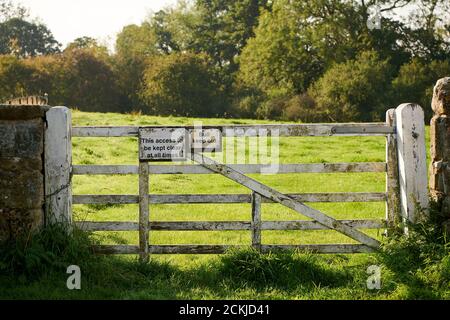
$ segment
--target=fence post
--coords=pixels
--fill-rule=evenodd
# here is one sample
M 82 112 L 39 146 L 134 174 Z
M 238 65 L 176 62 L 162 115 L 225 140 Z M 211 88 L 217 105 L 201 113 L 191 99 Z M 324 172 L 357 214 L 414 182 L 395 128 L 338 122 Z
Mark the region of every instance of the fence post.
M 397 149 L 397 138 L 395 134 L 388 134 L 386 138 L 386 161 L 387 165 L 386 180 L 386 191 L 387 195 L 386 208 L 386 218 L 388 229 L 391 229 L 397 225 L 398 225 L 400 214 L 399 180 L 399 172 L 398 174 L 399 167 Z M 389 109 L 386 114 L 386 124 L 389 126 L 396 126 L 395 115 L 395 109 Z
M 399 168 L 400 197 L 401 205 L 401 211 L 404 222 L 415 223 L 419 218 L 416 211 L 419 207 L 424 209 L 428 208 L 428 187 L 426 154 L 425 141 L 425 132 L 424 113 L 422 108 L 416 104 L 402 104 L 396 110 L 395 115 L 397 134 L 397 144 Z M 408 230 L 406 225 L 405 231 L 407 234 Z
M 149 167 L 148 162 L 140 161 L 139 168 L 139 232 L 140 254 L 140 258 L 141 262 L 147 262 L 149 259 Z
M 71 131 L 71 111 L 65 107 L 53 107 L 46 112 L 46 118 L 47 126 L 45 132 L 44 152 L 45 190 L 45 202 L 46 224 L 64 223 L 70 225 L 72 222 L 72 202 L 71 179 L 72 154 Z
M 256 250 L 261 251 L 261 195 L 253 191 L 252 196 L 252 245 Z

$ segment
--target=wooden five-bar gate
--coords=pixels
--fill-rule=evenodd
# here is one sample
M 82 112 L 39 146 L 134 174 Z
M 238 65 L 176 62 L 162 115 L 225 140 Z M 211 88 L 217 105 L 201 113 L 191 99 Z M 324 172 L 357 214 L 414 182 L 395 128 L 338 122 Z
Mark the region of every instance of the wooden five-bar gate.
M 386 136 L 386 162 L 371 163 L 279 164 L 278 174 L 301 173 L 340 173 L 382 172 L 386 174 L 386 192 L 349 193 L 284 194 L 245 175 L 261 172 L 263 165 L 247 164 L 229 165 L 219 163 L 198 151 L 188 155 L 197 164 L 183 165 L 156 165 L 141 160 L 138 166 L 120 165 L 71 165 L 71 137 L 139 137 L 139 127 L 71 127 L 70 111 L 65 108 L 54 108 L 54 115 L 50 114 L 49 121 L 58 121 L 58 128 L 48 131 L 48 139 L 61 146 L 67 146 L 47 155 L 49 166 L 71 168 L 71 173 L 47 176 L 47 191 L 53 198 L 50 202 L 55 219 L 71 221 L 71 204 L 139 204 L 139 221 L 123 222 L 75 222 L 79 227 L 88 231 L 139 231 L 139 245 L 107 245 L 95 247 L 96 252 L 103 254 L 139 254 L 144 261 L 152 254 L 219 254 L 234 246 L 224 245 L 152 245 L 150 235 L 152 231 L 218 231 L 247 230 L 252 232 L 252 246 L 263 253 L 280 249 L 295 249 L 323 253 L 355 253 L 372 252 L 378 248 L 380 242 L 360 230 L 387 228 L 400 221 L 415 221 L 417 204 L 427 207 L 427 179 L 423 111 L 418 105 L 406 104 L 388 111 L 386 123 L 308 124 L 216 126 L 204 127 L 218 129 L 224 137 L 236 137 L 257 136 L 262 129 L 269 136 L 276 131 L 280 137 L 321 136 Z M 252 221 L 230 222 L 161 222 L 151 221 L 149 206 L 156 204 L 229 204 L 252 203 Z M 152 175 L 162 175 L 166 174 L 219 174 L 249 189 L 251 194 L 149 194 L 149 183 Z M 70 185 L 72 175 L 113 175 L 139 175 L 139 195 L 72 195 Z M 356 240 L 359 244 L 275 245 L 262 245 L 261 232 L 265 230 L 327 230 L 331 229 Z M 377 202 L 386 201 L 386 220 L 338 220 L 304 204 L 318 202 Z M 313 220 L 283 221 L 261 221 L 261 203 L 279 203 Z

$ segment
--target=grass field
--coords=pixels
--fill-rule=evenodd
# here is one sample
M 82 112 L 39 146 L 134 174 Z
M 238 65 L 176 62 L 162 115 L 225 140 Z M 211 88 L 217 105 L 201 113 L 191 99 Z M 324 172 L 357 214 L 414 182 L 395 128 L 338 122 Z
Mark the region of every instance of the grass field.
M 153 255 L 150 264 L 144 266 L 136 262 L 136 257 L 99 257 L 95 259 L 101 266 L 101 275 L 93 262 L 83 274 L 83 291 L 70 291 L 65 288 L 65 275 L 54 275 L 29 283 L 17 283 L 11 279 L 2 279 L 1 298 L 75 298 L 90 299 L 94 298 L 145 299 L 378 299 L 437 298 L 448 297 L 448 290 L 440 291 L 403 281 L 393 268 L 383 268 L 381 290 L 367 290 L 367 266 L 379 263 L 376 255 L 363 254 L 345 255 L 317 255 L 293 253 L 284 255 L 255 256 L 254 252 L 234 252 L 222 257 L 214 255 Z M 385 162 L 385 139 L 381 137 L 298 137 L 280 139 L 280 163 Z M 254 178 L 283 192 L 297 193 L 332 192 L 385 192 L 385 175 L 381 173 L 337 173 L 324 174 L 250 175 Z M 73 138 L 73 164 L 138 164 L 137 138 Z M 246 205 L 151 205 L 150 210 L 151 221 L 251 221 L 251 206 Z M 150 194 L 208 194 L 249 193 L 246 189 L 220 176 L 214 175 L 151 175 Z M 209 124 L 235 124 L 270 123 L 266 121 L 209 119 L 169 118 L 133 115 L 83 113 L 74 111 L 73 126 L 100 125 L 192 125 L 194 120 Z M 204 232 L 162 232 L 153 231 L 150 238 L 151 244 L 251 244 L 251 233 L 244 231 Z M 73 176 L 73 194 L 138 194 L 138 176 Z M 306 244 L 355 243 L 350 239 L 333 231 L 265 231 L 262 235 L 263 244 Z M 138 221 L 138 205 L 75 205 L 73 218 L 77 221 Z M 385 215 L 385 203 L 324 203 L 308 204 L 338 219 L 383 219 Z M 99 232 L 91 236 L 103 244 L 138 244 L 138 232 Z M 263 220 L 299 220 L 308 219 L 277 204 L 263 204 Z M 369 230 L 368 234 L 382 240 L 382 230 Z M 215 154 L 218 159 L 223 155 Z

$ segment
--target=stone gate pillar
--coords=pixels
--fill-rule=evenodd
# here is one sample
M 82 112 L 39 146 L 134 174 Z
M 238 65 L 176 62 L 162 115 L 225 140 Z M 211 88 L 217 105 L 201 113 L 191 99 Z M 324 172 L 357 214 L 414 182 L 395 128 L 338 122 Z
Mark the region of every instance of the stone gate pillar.
M 44 144 L 45 114 L 49 107 L 34 105 L 0 105 L 0 241 L 16 239 L 22 236 L 26 236 L 31 232 L 40 228 L 44 223 L 44 202 L 45 198 L 44 183 Z
M 431 138 L 431 157 L 430 180 L 430 192 L 433 199 L 439 202 L 442 206 L 442 212 L 450 221 L 450 131 L 450 77 L 446 77 L 438 81 L 434 89 L 432 104 L 434 115 L 431 121 L 431 126 L 430 130 Z
M 14 105 L 15 100 L 9 104 L 0 105 L 0 242 L 28 237 L 32 233 L 44 225 L 59 223 L 71 224 L 71 115 L 70 110 L 64 107 L 52 107 L 41 105 Z M 19 99 L 20 104 L 24 99 Z

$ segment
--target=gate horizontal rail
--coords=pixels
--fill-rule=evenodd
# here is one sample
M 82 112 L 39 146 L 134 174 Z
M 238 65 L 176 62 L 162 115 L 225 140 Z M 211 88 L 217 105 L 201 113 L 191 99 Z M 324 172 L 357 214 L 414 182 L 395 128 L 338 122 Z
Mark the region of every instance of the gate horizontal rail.
M 182 221 L 178 222 L 150 222 L 148 226 L 152 231 L 247 231 L 252 230 L 253 226 L 251 222 L 246 221 L 222 222 L 205 221 L 191 222 L 193 221 L 186 222 Z M 328 228 L 315 221 L 265 221 L 261 223 L 260 229 L 264 231 L 287 230 L 328 230 Z M 134 222 L 90 222 L 87 221 L 75 223 L 79 228 L 86 231 L 139 231 L 139 224 Z M 359 229 L 379 229 L 385 227 L 385 223 L 381 220 L 337 220 L 340 222 Z
M 261 130 L 267 130 L 268 136 L 276 132 L 280 137 L 311 136 L 365 136 L 369 135 L 374 136 L 383 136 L 395 133 L 395 128 L 384 123 L 342 123 L 338 124 L 314 124 L 258 125 L 208 126 L 203 126 L 203 129 L 217 129 L 221 131 L 224 137 L 253 137 L 257 136 Z M 93 127 L 72 127 L 72 137 L 137 137 L 139 128 L 135 126 L 110 126 L 106 127 L 98 126 Z M 195 127 L 183 126 L 179 126 L 181 128 L 192 129 Z M 164 128 L 168 126 L 150 126 L 153 128 Z M 175 128 L 177 126 L 169 126 Z
M 277 174 L 300 173 L 379 173 L 386 172 L 387 168 L 387 163 L 383 162 L 372 162 L 358 163 L 322 163 L 300 164 L 280 164 L 277 168 Z M 73 174 L 78 175 L 107 175 L 111 174 L 126 175 L 138 174 L 139 166 L 123 165 L 75 165 L 73 168 Z M 149 174 L 215 174 L 212 171 L 200 165 L 149 165 Z M 232 168 L 246 174 L 258 174 L 268 165 L 257 165 L 249 164 L 241 165 L 228 165 Z
M 340 253 L 344 254 L 359 253 L 368 253 L 375 252 L 375 250 L 365 245 L 357 244 L 321 244 L 317 245 L 261 245 L 260 249 L 262 253 L 266 253 L 283 250 L 297 250 L 301 252 L 307 252 L 327 254 Z M 148 247 L 149 254 L 222 254 L 231 249 L 240 249 L 247 248 L 250 246 L 236 245 L 152 245 Z M 140 253 L 140 246 L 116 245 L 104 245 L 102 246 L 96 246 L 92 249 L 98 254 L 136 254 Z
M 158 194 L 149 195 L 149 204 L 209 204 L 226 204 L 251 203 L 252 194 L 172 194 L 168 195 Z M 382 202 L 387 200 L 387 193 L 305 193 L 303 194 L 286 194 L 298 201 L 306 202 Z M 139 203 L 139 195 L 73 195 L 73 204 L 135 204 Z M 263 197 L 261 203 L 274 203 L 274 201 Z

